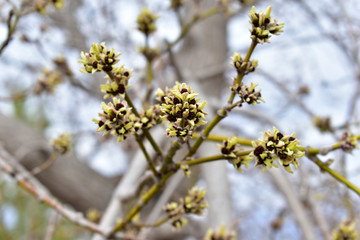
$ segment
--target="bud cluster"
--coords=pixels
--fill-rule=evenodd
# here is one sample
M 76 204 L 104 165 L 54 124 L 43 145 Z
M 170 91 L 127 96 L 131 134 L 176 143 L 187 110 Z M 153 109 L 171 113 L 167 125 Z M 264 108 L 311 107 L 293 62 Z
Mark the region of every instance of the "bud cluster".
M 217 144 L 223 155 L 231 160 L 231 162 L 238 171 L 242 172 L 244 171 L 240 168 L 244 165 L 247 169 L 248 167 L 248 163 L 250 160 L 251 162 L 253 158 L 249 156 L 237 156 L 237 152 L 240 150 L 237 147 L 237 139 L 236 137 L 232 137 L 227 140 L 224 140 L 222 145 Z
M 36 10 L 43 14 L 47 13 L 46 12 L 46 7 L 50 5 L 55 7 L 55 8 L 59 9 L 63 8 L 65 0 L 38 0 L 34 2 L 34 6 Z
M 129 70 L 124 67 L 124 64 L 119 67 L 113 66 L 112 71 L 112 77 L 107 76 L 104 78 L 108 79 L 106 83 L 101 85 L 101 90 L 104 94 L 105 92 L 104 99 L 106 99 L 109 97 L 114 97 L 119 96 L 123 98 L 124 98 L 125 91 L 131 86 L 129 84 L 128 86 L 128 81 L 131 76 L 131 74 L 132 70 Z
M 298 144 L 301 143 L 295 137 L 294 133 L 290 136 L 282 134 L 279 130 L 274 127 L 272 133 L 270 130 L 264 133 L 264 139 L 252 142 L 254 149 L 250 155 L 250 156 L 254 156 L 258 159 L 256 165 L 260 165 L 264 166 L 263 171 L 267 168 L 266 167 L 270 168 L 273 166 L 278 167 L 274 161 L 279 158 L 279 163 L 284 167 L 287 172 L 293 173 L 290 167 L 290 164 L 294 165 L 295 169 L 297 169 L 298 163 L 298 159 L 304 156 L 305 154 L 302 147 Z
M 145 46 L 143 47 L 138 47 L 138 51 L 146 57 L 146 59 L 151 61 L 157 57 L 158 57 L 160 53 L 160 49 L 158 48 L 152 48 Z
M 242 73 L 245 75 L 251 72 L 254 72 L 256 68 L 258 65 L 258 61 L 256 60 L 249 61 L 245 62 L 241 56 L 241 54 L 236 52 L 232 55 L 234 56 L 231 58 L 233 62 L 231 64 L 237 71 L 238 73 Z
M 251 83 L 250 87 L 241 83 L 240 84 L 236 84 L 234 80 L 234 84 L 231 89 L 233 91 L 239 96 L 241 101 L 240 104 L 245 102 L 250 105 L 253 105 L 261 103 L 259 101 L 264 102 L 266 101 L 262 98 L 261 97 L 261 89 L 255 90 L 255 88 L 259 85 Z
M 236 145 L 237 143 L 237 138 L 235 137 L 230 137 L 232 138 L 228 138 L 228 140 L 224 140 L 222 145 L 218 144 L 219 149 L 220 147 L 221 152 L 224 156 L 232 158 L 236 158 L 236 154 L 238 151 L 238 149 Z
M 272 35 L 279 35 L 281 31 L 282 33 L 283 31 L 284 23 L 278 23 L 276 22 L 278 21 L 270 16 L 271 12 L 271 6 L 267 7 L 266 13 L 261 12 L 256 12 L 256 9 L 254 5 L 249 13 L 250 21 L 250 22 L 252 26 L 252 29 L 250 29 L 251 35 L 251 39 L 256 42 L 262 44 L 266 42 L 270 42 L 269 39 L 272 33 Z
M 191 214 L 202 215 L 204 210 L 204 209 L 208 208 L 207 202 L 204 198 L 206 191 L 199 189 L 195 186 L 189 190 L 188 194 L 185 199 L 181 198 L 178 202 L 172 202 L 168 204 L 164 207 L 164 211 L 167 213 L 168 217 L 171 221 L 173 227 L 178 230 L 182 228 L 183 226 L 187 224 L 188 220 L 182 216 L 185 214 Z
M 143 129 L 148 129 L 158 124 L 162 121 L 160 117 L 161 112 L 159 103 L 154 105 L 145 111 L 143 109 L 142 112 L 140 114 L 140 119 L 142 126 Z
M 171 5 L 170 7 L 175 10 L 177 10 L 181 7 L 183 6 L 184 2 L 184 0 L 171 0 Z
M 147 36 L 149 35 L 156 30 L 156 26 L 155 21 L 157 20 L 158 16 L 151 12 L 146 8 L 143 8 L 141 13 L 137 16 L 138 30 L 139 30 Z
M 331 118 L 329 117 L 325 117 L 315 116 L 313 120 L 313 122 L 314 126 L 318 128 L 320 132 L 332 132 L 333 130 L 332 126 L 331 125 Z
M 55 71 L 51 71 L 47 69 L 43 69 L 42 71 L 42 75 L 38 78 L 36 83 L 34 89 L 35 94 L 39 95 L 40 94 L 43 92 L 52 93 L 54 92 L 55 87 L 63 82 L 63 80 L 60 72 L 56 70 Z
M 51 144 L 55 150 L 61 154 L 65 154 L 70 151 L 72 142 L 71 141 L 71 135 L 67 133 L 64 133 L 57 138 L 51 141 Z
M 81 55 L 82 59 L 78 62 L 82 63 L 84 68 L 80 70 L 81 72 L 86 73 L 93 73 L 101 71 L 107 72 L 111 72 L 113 69 L 114 65 L 118 62 L 119 62 L 118 56 L 120 56 L 121 52 L 115 53 L 114 51 L 114 47 L 109 50 L 106 46 L 104 41 L 100 44 L 92 44 L 92 45 L 88 53 L 81 52 Z
M 168 136 L 175 136 L 183 138 L 184 140 L 189 137 L 191 137 L 193 132 L 196 128 L 198 126 L 206 124 L 204 120 L 206 113 L 201 110 L 206 106 L 206 102 L 204 101 L 200 103 L 200 98 L 195 98 L 198 94 L 191 90 L 191 87 L 186 85 L 185 83 L 181 83 L 181 84 L 177 82 L 175 86 L 171 89 L 166 89 L 165 92 L 160 89 L 157 90 L 158 99 L 162 103 L 160 108 L 162 113 L 162 119 L 165 119 L 169 121 L 169 125 L 166 131 L 167 131 Z
M 107 104 L 103 102 L 101 104 L 103 112 L 98 114 L 101 120 L 95 119 L 92 120 L 98 125 L 97 131 L 105 131 L 104 134 L 105 135 L 110 132 L 112 135 L 117 136 L 117 141 L 120 142 L 126 139 L 130 135 L 140 129 L 142 125 L 137 117 L 131 112 L 131 108 L 127 107 L 126 101 L 120 102 L 120 100 L 116 98 L 113 98 L 113 102 L 110 102 Z
M 227 231 L 225 226 L 223 223 L 218 231 L 214 231 L 213 229 L 209 229 L 206 234 L 205 238 L 202 240 L 234 240 L 236 239 L 236 235 L 235 231 L 230 231 L 232 232 Z
M 205 194 L 206 196 L 206 191 L 202 189 L 199 189 L 195 186 L 189 190 L 188 195 L 184 198 L 186 199 L 180 199 L 180 203 L 183 205 L 184 211 L 186 214 L 190 213 L 198 215 L 202 215 L 204 210 L 204 209 L 208 208 L 207 202 L 204 198 Z
M 342 137 L 340 143 L 340 147 L 343 151 L 351 153 L 353 149 L 358 148 L 359 148 L 357 144 L 357 140 L 356 136 L 355 136 L 350 133 L 345 132 Z
M 356 230 L 356 222 L 352 220 L 346 220 L 341 223 L 338 229 L 336 229 L 333 233 L 333 240 L 357 240 L 358 238 L 358 234 Z

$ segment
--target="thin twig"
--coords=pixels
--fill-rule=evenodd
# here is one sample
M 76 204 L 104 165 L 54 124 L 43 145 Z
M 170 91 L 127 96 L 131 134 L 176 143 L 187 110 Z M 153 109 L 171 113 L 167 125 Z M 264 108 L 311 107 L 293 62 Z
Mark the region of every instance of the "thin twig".
M 0 55 L 1 55 L 4 49 L 5 49 L 12 39 L 14 33 L 19 20 L 21 16 L 22 6 L 23 8 L 23 2 L 20 7 L 20 9 L 16 9 L 15 5 L 13 9 L 9 11 L 8 19 L 7 20 L 7 24 L 8 32 L 6 38 L 3 42 L 0 47 Z M 16 19 L 12 20 L 14 16 L 15 13 L 15 18 Z
M 311 156 L 311 155 L 307 157 L 313 162 L 323 171 L 327 172 L 339 182 L 340 182 L 346 186 L 360 196 L 360 188 L 359 188 L 353 184 L 342 175 L 337 172 L 329 167 L 327 164 L 323 163 L 320 159 L 315 156 Z
M 53 239 L 53 235 L 55 231 L 55 227 L 58 220 L 58 213 L 56 211 L 52 211 L 50 217 L 49 222 L 47 227 L 45 236 L 44 240 L 51 240 Z
M 226 116 L 228 111 L 229 111 L 228 106 L 229 104 L 231 107 L 234 98 L 235 96 L 235 92 L 232 92 L 227 102 L 227 105 L 222 108 L 216 115 L 213 120 L 209 123 L 203 131 L 202 133 L 202 137 L 198 138 L 194 144 L 191 150 L 184 156 L 183 160 L 184 160 L 194 155 L 200 146 L 210 133 L 215 126 Z M 249 49 L 243 61 L 248 62 L 257 44 L 257 42 L 256 41 L 252 41 Z M 235 84 L 240 84 L 244 76 L 243 72 L 239 72 L 237 76 Z
M 155 177 L 159 177 L 160 175 L 158 171 L 156 169 L 155 165 L 146 149 L 142 141 L 138 135 L 136 135 L 136 140 L 140 148 L 143 153 L 148 164 L 150 169 L 153 173 Z
M 40 201 L 44 203 L 72 222 L 86 229 L 104 236 L 106 235 L 103 231 L 98 225 L 88 220 L 84 217 L 82 213 L 72 210 L 64 205 L 51 195 L 42 184 L 37 181 L 31 174 L 14 159 L 0 146 L 0 169 L 11 176 L 11 177 L 17 181 L 18 185 L 27 191 Z
M 48 160 L 47 160 L 39 166 L 36 167 L 31 170 L 31 174 L 34 176 L 42 172 L 48 168 L 54 163 L 57 158 L 58 155 L 57 152 L 53 152 L 49 158 Z

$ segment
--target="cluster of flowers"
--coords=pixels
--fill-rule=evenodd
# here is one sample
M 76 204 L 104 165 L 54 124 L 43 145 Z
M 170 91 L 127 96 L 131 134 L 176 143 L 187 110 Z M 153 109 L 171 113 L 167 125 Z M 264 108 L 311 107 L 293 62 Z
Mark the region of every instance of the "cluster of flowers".
M 333 240 L 357 240 L 358 238 L 358 234 L 356 230 L 356 222 L 352 220 L 346 220 L 341 223 L 338 229 L 334 230 L 333 235 Z
M 204 101 L 200 103 L 200 98 L 195 98 L 198 94 L 191 90 L 191 87 L 186 85 L 185 83 L 178 83 L 171 89 L 166 88 L 165 92 L 159 88 L 156 93 L 158 97 L 157 99 L 162 103 L 160 107 L 162 114 L 161 118 L 169 121 L 169 125 L 166 131 L 168 136 L 174 136 L 183 138 L 184 140 L 192 136 L 193 131 L 199 126 L 207 123 L 203 120 L 206 114 L 203 109 L 207 103 Z
M 112 102 L 110 102 L 107 104 L 103 102 L 101 104 L 103 112 L 99 114 L 100 120 L 94 118 L 93 120 L 98 126 L 97 131 L 105 131 L 104 134 L 105 135 L 110 132 L 112 135 L 117 136 L 117 141 L 120 142 L 124 140 L 131 134 L 136 130 L 140 129 L 141 125 L 139 121 L 136 121 L 136 116 L 131 113 L 131 108 L 127 107 L 126 101 L 119 102 L 121 101 L 119 99 L 114 97 Z
M 251 85 L 249 86 L 243 84 L 242 82 L 238 83 L 236 81 L 234 78 L 233 83 L 231 90 L 234 92 L 239 96 L 241 101 L 240 101 L 239 105 L 240 107 L 243 102 L 245 102 L 249 104 L 258 104 L 259 102 L 260 101 L 265 102 L 261 97 L 261 89 L 257 90 L 255 90 L 256 86 L 258 86 L 258 84 L 251 83 Z M 248 61 L 244 61 L 240 54 L 235 52 L 233 55 L 231 64 L 236 70 L 238 74 L 240 74 L 245 75 L 249 73 L 254 72 L 258 64 L 257 60 Z
M 78 61 L 82 63 L 84 68 L 80 70 L 85 73 L 94 73 L 99 71 L 103 71 L 107 73 L 106 77 L 107 81 L 106 84 L 101 85 L 101 91 L 105 93 L 104 98 L 106 99 L 112 96 L 112 102 L 107 103 L 103 102 L 101 104 L 103 112 L 99 113 L 100 119 L 92 119 L 98 126 L 96 131 L 104 131 L 104 135 L 110 133 L 117 137 L 117 141 L 120 142 L 124 140 L 132 134 L 137 133 L 140 129 L 149 128 L 161 122 L 160 115 L 160 106 L 156 105 L 142 111 L 138 117 L 132 111 L 131 107 L 127 107 L 127 102 L 120 100 L 125 98 L 126 90 L 129 88 L 128 81 L 131 76 L 131 70 L 126 69 L 123 65 L 119 67 L 114 65 L 119 62 L 118 56 L 122 53 L 115 53 L 112 47 L 109 51 L 104 42 L 100 44 L 92 44 L 89 53 L 81 52 L 82 59 Z
M 158 48 L 151 48 L 147 46 L 141 46 L 137 48 L 138 52 L 142 54 L 147 60 L 151 61 L 156 58 L 160 55 L 160 49 Z
M 247 169 L 248 167 L 248 162 L 253 160 L 253 158 L 247 155 L 245 156 L 238 156 L 237 154 L 239 150 L 237 146 L 237 139 L 236 137 L 232 137 L 227 140 L 223 141 L 223 145 L 217 144 L 220 149 L 222 154 L 231 161 L 234 166 L 238 171 L 242 172 L 244 171 L 240 168 L 244 165 Z
M 236 232 L 234 231 L 230 231 L 232 232 L 227 231 L 225 226 L 223 223 L 218 231 L 214 231 L 213 229 L 209 229 L 206 234 L 205 238 L 202 240 L 235 240 L 236 238 Z
M 158 16 L 151 12 L 146 8 L 143 8 L 141 13 L 139 14 L 137 19 L 138 29 L 139 30 L 147 36 L 154 32 L 156 30 L 156 26 L 155 22 L 158 18 Z
M 256 12 L 256 8 L 253 6 L 250 12 L 249 11 L 250 22 L 252 26 L 252 29 L 250 29 L 251 35 L 251 39 L 252 39 L 258 43 L 262 44 L 266 42 L 270 42 L 269 39 L 271 36 L 271 34 L 275 35 L 279 35 L 283 31 L 284 23 L 277 23 L 277 20 L 273 18 L 270 16 L 271 12 L 271 6 L 270 6 L 266 9 L 266 13 L 261 12 Z
M 244 61 L 244 59 L 242 58 L 240 53 L 235 52 L 231 58 L 233 62 L 230 64 L 238 71 L 236 72 L 241 73 L 245 75 L 251 72 L 254 72 L 256 68 L 258 65 L 258 61 L 256 60 L 248 61 Z
M 183 6 L 184 2 L 184 0 L 173 0 L 171 1 L 171 5 L 170 7 L 175 10 L 177 10 L 181 7 Z
M 242 103 L 246 102 L 247 104 L 252 105 L 259 104 L 261 100 L 261 102 L 265 102 L 266 101 L 262 98 L 261 97 L 261 89 L 255 90 L 255 88 L 259 85 L 257 84 L 253 84 L 252 82 L 250 86 L 244 85 L 243 84 L 243 83 L 238 84 L 234 83 L 231 89 L 233 91 L 238 95 L 241 101 L 239 103 L 240 108 L 242 104 Z
M 51 93 L 53 93 L 56 87 L 57 86 L 63 82 L 62 76 L 60 72 L 61 71 L 53 70 L 55 71 L 51 71 L 47 69 L 43 69 L 42 71 L 42 75 L 38 78 L 34 88 L 34 92 L 38 95 L 44 92 Z
M 71 141 L 71 135 L 67 133 L 64 133 L 57 138 L 51 141 L 51 145 L 53 146 L 54 150 L 61 154 L 65 154 L 70 151 L 72 142 Z
M 131 76 L 131 74 L 132 70 L 130 70 L 126 69 L 122 64 L 120 67 L 113 66 L 111 71 L 112 77 L 108 76 L 105 77 L 107 80 L 106 84 L 102 84 L 101 86 L 101 90 L 104 94 L 105 92 L 104 99 L 106 99 L 109 97 L 114 97 L 119 96 L 123 98 L 124 98 L 125 92 L 130 86 L 128 83 L 128 81 Z
M 50 6 L 54 6 L 55 8 L 59 9 L 63 8 L 65 1 L 66 0 L 36 0 L 38 1 L 34 1 L 34 6 L 37 11 L 43 14 L 47 13 L 46 12 L 46 7 L 50 5 Z
M 205 209 L 208 208 L 207 202 L 204 198 L 206 191 L 199 189 L 195 186 L 189 190 L 188 195 L 184 198 L 180 198 L 179 202 L 172 202 L 168 204 L 164 207 L 164 211 L 167 213 L 168 217 L 171 221 L 171 223 L 174 229 L 180 230 L 183 226 L 187 224 L 187 219 L 182 215 L 187 214 L 191 214 L 202 215 Z
M 112 102 L 110 102 L 107 104 L 103 102 L 101 104 L 103 112 L 99 113 L 100 119 L 92 119 L 98 126 L 97 131 L 105 131 L 104 134 L 105 135 L 110 132 L 113 135 L 117 137 L 117 141 L 120 142 L 127 139 L 128 136 L 137 132 L 141 129 L 145 128 L 149 128 L 160 122 L 161 120 L 159 116 L 159 109 L 157 105 L 141 113 L 140 118 L 131 112 L 131 108 L 127 106 L 127 101 L 120 101 L 118 98 L 114 97 Z
M 121 54 L 121 52 L 115 53 L 113 48 L 112 47 L 109 51 L 104 42 L 100 43 L 102 44 L 92 44 L 91 49 L 90 47 L 89 53 L 84 53 L 82 50 L 81 54 L 82 60 L 78 61 L 83 64 L 84 69 L 79 70 L 84 73 L 93 73 L 101 71 L 108 72 L 112 71 L 113 70 L 113 66 L 120 60 L 118 58 Z
M 325 117 L 315 116 L 313 120 L 313 123 L 315 127 L 317 127 L 319 131 L 323 133 L 324 132 L 333 132 L 333 129 L 331 125 L 331 118 L 329 117 Z
M 305 154 L 303 147 L 299 145 L 300 141 L 295 138 L 295 133 L 290 136 L 282 134 L 279 130 L 274 127 L 272 133 L 270 130 L 264 133 L 264 140 L 253 141 L 252 144 L 254 148 L 250 155 L 256 157 L 257 161 L 256 165 L 260 165 L 264 167 L 263 171 L 267 168 L 265 167 L 271 168 L 272 166 L 277 167 L 279 166 L 275 162 L 276 159 L 279 159 L 279 163 L 284 167 L 287 172 L 293 173 L 290 167 L 291 163 L 297 170 L 298 163 L 298 159 L 304 156 Z
M 357 137 L 352 134 L 351 133 L 345 132 L 342 137 L 340 143 L 340 147 L 343 151 L 351 153 L 353 149 L 358 148 L 359 148 L 357 144 Z

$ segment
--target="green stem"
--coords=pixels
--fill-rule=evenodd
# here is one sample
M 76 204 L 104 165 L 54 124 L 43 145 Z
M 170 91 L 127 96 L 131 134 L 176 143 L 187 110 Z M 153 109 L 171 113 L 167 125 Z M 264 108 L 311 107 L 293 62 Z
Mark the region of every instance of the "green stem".
M 225 140 L 229 140 L 228 139 L 230 136 L 217 135 L 213 134 L 209 134 L 206 139 L 207 140 L 209 141 L 222 142 Z M 239 137 L 236 137 L 237 143 L 238 144 L 248 146 L 252 146 L 252 139 L 243 138 Z M 192 137 L 196 139 L 200 137 L 198 133 L 194 133 Z
M 152 61 L 151 59 L 147 59 L 147 84 L 150 85 L 151 85 L 153 77 L 152 65 Z
M 168 221 L 170 219 L 167 217 L 165 218 L 164 218 L 155 223 L 156 224 L 151 225 L 151 227 L 157 227 Z
M 252 54 L 257 44 L 257 42 L 256 41 L 252 41 L 252 42 L 246 56 L 245 57 L 243 61 L 246 62 L 248 62 L 249 61 Z M 244 72 L 239 72 L 236 79 L 235 84 L 236 85 L 240 85 L 244 76 Z M 235 96 L 235 92 L 233 91 L 232 91 L 228 101 L 229 104 L 232 104 L 233 100 Z
M 209 135 L 212 129 L 227 115 L 227 111 L 231 110 L 226 107 L 222 107 L 224 108 L 220 110 L 220 115 L 218 112 L 217 114 L 207 127 L 203 130 L 203 136 L 197 139 L 195 143 L 188 153 L 187 153 L 183 159 L 183 160 L 194 155 L 200 146 L 203 142 Z M 252 42 L 245 58 L 244 62 L 250 61 L 249 60 L 257 44 L 257 42 L 256 41 L 252 41 Z M 240 84 L 244 76 L 243 72 L 239 72 L 235 84 Z M 235 97 L 235 92 L 231 92 L 231 94 L 228 100 L 228 105 L 232 105 L 234 97 Z
M 315 155 L 319 154 L 321 155 L 325 155 L 330 152 L 338 149 L 341 148 L 340 144 L 342 143 L 338 142 L 329 147 L 323 148 L 314 148 L 310 147 L 308 148 L 302 147 L 298 148 L 302 151 L 306 151 L 307 150 L 308 155 Z M 206 137 L 205 141 L 206 140 L 218 142 L 221 142 L 228 139 L 231 136 L 227 136 L 210 134 Z M 255 140 L 244 138 L 236 137 L 237 139 L 237 143 L 241 145 L 248 146 L 252 146 L 252 141 L 254 141 Z M 197 139 L 201 137 L 199 133 L 195 133 L 192 137 Z M 358 140 L 360 139 L 360 135 L 355 136 Z
M 125 99 L 128 104 L 131 108 L 131 111 L 138 117 L 140 117 L 140 115 L 137 110 L 130 97 L 129 98 L 129 94 L 125 91 L 124 96 L 125 94 Z
M 156 176 L 159 177 L 160 175 L 158 171 L 157 173 L 157 171 L 154 164 L 149 155 L 142 141 L 138 135 L 136 135 L 136 140 L 146 159 L 146 160 L 148 163 L 150 169 L 153 173 L 155 177 Z
M 181 146 L 180 142 L 179 141 L 181 140 L 177 140 L 173 141 L 171 148 L 169 150 L 167 155 L 165 156 L 164 161 L 165 164 L 171 164 L 172 162 L 173 157 L 177 151 Z
M 133 218 L 143 207 L 150 199 L 162 189 L 163 185 L 174 173 L 175 172 L 170 172 L 162 177 L 160 183 L 154 184 L 148 192 L 141 198 L 140 203 L 137 203 L 126 216 L 124 221 L 121 222 L 115 226 L 110 235 L 111 236 L 112 236 L 118 231 L 124 228 L 125 227 L 126 223 L 130 222 Z
M 162 156 L 162 151 L 149 132 L 148 129 L 143 129 L 143 132 L 145 136 L 149 141 L 151 145 L 152 145 L 154 149 L 158 154 L 160 156 Z M 129 105 L 131 108 L 132 106 L 132 111 L 136 116 L 140 118 L 140 116 L 133 103 L 131 99 L 127 93 L 126 91 L 125 94 L 125 99 Z
M 184 162 L 187 164 L 185 165 L 193 166 L 198 165 L 204 163 L 220 160 L 231 160 L 232 158 L 227 157 L 221 154 L 220 154 L 218 155 L 217 155 L 206 157 L 191 160 Z M 235 155 L 240 156 L 245 156 L 251 153 L 252 150 L 245 150 L 240 152 L 239 152 Z M 180 162 L 175 165 L 179 168 L 181 166 L 182 162 Z
M 147 75 L 146 79 L 147 87 L 147 91 L 143 102 L 143 106 L 148 106 L 150 102 L 150 100 L 153 90 L 152 82 L 153 78 L 152 61 L 153 60 L 147 59 Z
M 57 158 L 58 154 L 57 152 L 53 152 L 49 158 L 49 159 L 39 166 L 31 170 L 31 174 L 34 176 L 42 172 L 48 168 L 54 163 Z
M 147 138 L 154 149 L 158 154 L 160 156 L 162 156 L 162 151 L 149 132 L 148 129 L 143 129 L 143 132 L 146 138 Z M 125 90 L 125 99 L 128 104 L 132 109 L 130 110 L 139 118 L 140 118 L 140 114 L 138 112 L 129 95 Z M 114 81 L 115 79 L 115 77 L 112 72 L 106 72 L 109 77 Z
M 173 162 L 173 158 L 176 153 L 179 148 L 180 150 L 181 144 L 180 139 L 174 140 L 167 154 L 164 159 L 164 163 L 160 171 L 163 174 L 165 174 L 169 172 L 169 167 Z
M 353 184 L 343 176 L 337 172 L 321 161 L 321 160 L 314 156 L 309 156 L 310 159 L 322 170 L 328 173 L 338 181 L 342 183 L 352 190 L 357 194 L 360 196 L 360 189 Z
M 221 114 L 223 114 L 221 117 L 218 113 L 215 117 L 210 123 L 203 131 L 203 136 L 202 136 L 198 138 L 193 146 L 183 159 L 183 160 L 194 155 L 200 146 L 203 142 L 208 136 L 210 132 L 225 116 L 226 112 L 225 110 L 221 110 Z
M 169 220 L 169 219 L 170 218 L 166 217 L 162 219 L 153 224 L 139 223 L 133 223 L 133 225 L 139 228 L 141 228 L 148 227 L 146 228 L 154 227 L 158 227 Z
M 147 61 L 146 72 L 147 73 L 146 75 L 147 91 L 143 104 L 145 107 L 150 101 L 150 99 L 153 88 L 152 87 L 153 74 L 152 65 L 152 56 L 149 56 L 150 52 L 149 41 L 149 37 L 150 36 L 146 35 L 145 42 L 145 48 L 144 57 L 145 57 Z

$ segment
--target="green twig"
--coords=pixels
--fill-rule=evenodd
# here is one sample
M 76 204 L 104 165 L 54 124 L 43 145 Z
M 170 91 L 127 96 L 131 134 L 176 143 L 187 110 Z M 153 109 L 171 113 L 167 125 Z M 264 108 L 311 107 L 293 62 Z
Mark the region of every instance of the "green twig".
M 225 155 L 220 154 L 218 155 L 216 155 L 207 157 L 199 158 L 191 160 L 184 162 L 187 164 L 185 165 L 193 166 L 198 165 L 204 163 L 220 160 L 231 160 L 232 158 L 224 156 Z M 245 150 L 240 152 L 239 152 L 235 155 L 240 156 L 245 156 L 251 153 L 252 150 Z M 179 168 L 181 166 L 182 162 L 180 162 L 175 165 Z
M 169 219 L 170 218 L 166 217 L 162 219 L 153 224 L 143 224 L 145 223 L 133 224 L 136 226 L 141 228 L 144 227 L 150 228 L 151 227 L 157 227 L 161 226 L 164 222 L 165 224 Z
M 164 218 L 156 222 L 155 224 L 151 225 L 151 227 L 157 227 L 168 221 L 169 218 L 167 217 L 165 218 Z
M 136 140 L 145 157 L 151 171 L 153 172 L 154 176 L 158 177 L 160 176 L 159 171 L 158 173 L 153 162 L 150 157 L 150 156 L 147 151 L 139 135 L 136 135 Z
M 146 79 L 147 85 L 151 85 L 153 77 L 152 62 L 152 60 L 151 59 L 147 59 L 147 77 Z
M 148 55 L 150 54 L 151 55 L 150 51 L 149 42 L 149 37 L 150 36 L 146 35 L 145 42 L 144 55 L 147 61 L 146 71 L 146 75 L 147 91 L 143 105 L 148 104 L 150 99 L 153 88 L 152 87 L 153 74 L 152 65 L 152 57 Z
M 229 136 L 217 135 L 213 134 L 209 134 L 205 140 L 219 142 L 223 142 L 224 140 L 228 140 Z M 252 146 L 252 139 L 243 138 L 239 137 L 236 137 L 237 141 L 237 144 L 248 146 Z M 196 139 L 200 137 L 198 133 L 194 133 L 192 137 Z
M 342 143 L 338 142 L 329 147 L 319 148 L 307 147 L 309 148 L 301 147 L 300 150 L 305 151 L 307 151 L 307 154 L 312 155 L 318 155 L 316 154 L 324 155 L 328 154 L 330 152 L 341 148 L 341 144 Z M 206 138 L 205 140 L 219 142 L 221 142 L 225 140 L 228 140 L 229 136 L 228 136 L 209 134 Z M 241 145 L 248 146 L 252 146 L 252 141 L 254 141 L 255 140 L 251 139 L 237 137 L 237 143 Z M 192 137 L 196 139 L 201 138 L 199 133 L 195 133 Z M 358 140 L 360 139 L 360 135 L 357 135 L 356 138 Z
M 48 160 L 47 160 L 39 166 L 34 168 L 34 169 L 31 170 L 31 174 L 34 176 L 42 172 L 48 168 L 54 163 L 57 158 L 58 154 L 57 152 L 53 152 L 49 158 Z
M 173 157 L 177 151 L 181 146 L 181 142 L 180 144 L 179 140 L 174 140 L 176 141 L 173 141 L 171 148 L 169 150 L 167 155 L 165 156 L 164 161 L 165 164 L 171 164 L 172 162 Z
M 328 165 L 324 163 L 319 159 L 315 156 L 308 156 L 310 160 L 314 162 L 321 170 L 326 172 L 328 173 L 338 181 L 342 183 L 352 190 L 357 194 L 360 196 L 360 189 L 353 184 L 342 175 L 337 172 L 329 167 Z
M 209 135 L 212 129 L 226 116 L 228 111 L 232 110 L 225 106 L 220 111 L 214 118 L 207 126 L 203 131 L 202 136 L 197 139 L 195 143 L 191 149 L 185 156 L 183 160 L 194 155 L 200 146 L 203 142 Z M 252 54 L 257 44 L 257 42 L 256 41 L 252 41 L 252 42 L 245 58 L 244 61 L 245 62 L 249 61 Z M 236 84 L 240 84 L 244 76 L 243 72 L 239 72 L 236 81 L 235 85 Z M 228 101 L 228 105 L 232 105 L 233 100 L 235 96 L 235 92 L 231 92 L 231 94 Z
M 126 223 L 130 222 L 133 218 L 143 207 L 151 198 L 161 190 L 163 185 L 174 173 L 175 172 L 171 172 L 163 176 L 160 182 L 153 185 L 149 191 L 141 198 L 140 202 L 135 205 L 127 215 L 125 218 L 125 220 L 116 225 L 112 231 L 110 235 L 111 236 L 112 236 L 118 231 L 124 228 L 126 224 Z
M 249 61 L 252 54 L 254 50 L 257 45 L 257 43 L 256 41 L 252 41 L 252 42 L 246 56 L 245 57 L 243 61 L 246 62 L 248 62 Z M 244 76 L 244 72 L 239 72 L 236 79 L 235 84 L 236 85 L 240 85 L 241 82 Z M 231 105 L 235 96 L 235 92 L 233 91 L 232 91 L 228 101 L 228 105 L 229 104 Z

